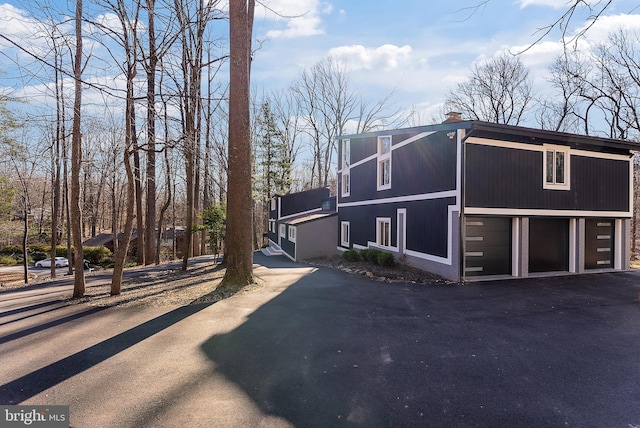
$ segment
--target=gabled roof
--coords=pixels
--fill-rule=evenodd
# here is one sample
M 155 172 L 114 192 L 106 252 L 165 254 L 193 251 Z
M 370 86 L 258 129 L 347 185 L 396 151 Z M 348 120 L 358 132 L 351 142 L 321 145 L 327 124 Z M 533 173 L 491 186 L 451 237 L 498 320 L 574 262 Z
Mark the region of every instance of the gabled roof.
M 296 225 L 304 223 L 318 220 L 337 215 L 337 211 L 319 211 L 311 213 L 305 214 L 289 218 L 282 222 L 282 223 L 290 225 Z

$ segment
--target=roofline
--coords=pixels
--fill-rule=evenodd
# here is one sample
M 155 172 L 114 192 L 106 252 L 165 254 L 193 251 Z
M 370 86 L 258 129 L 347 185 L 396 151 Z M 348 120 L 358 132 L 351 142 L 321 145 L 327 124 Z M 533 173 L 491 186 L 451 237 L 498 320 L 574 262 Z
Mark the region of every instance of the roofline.
M 533 140 L 558 141 L 578 146 L 583 145 L 614 148 L 628 150 L 640 150 L 640 143 L 636 142 L 609 138 L 577 134 L 555 131 L 538 129 L 519 126 L 492 123 L 477 121 L 473 121 L 467 136 L 473 135 L 474 131 L 497 132 L 527 137 Z
M 476 132 L 494 132 L 504 134 L 509 134 L 529 138 L 532 142 L 540 139 L 539 143 L 546 142 L 561 142 L 575 146 L 583 146 L 600 147 L 616 149 L 640 151 L 640 142 L 562 132 L 520 126 L 501 124 L 472 120 L 460 121 L 388 130 L 373 131 L 357 134 L 348 134 L 337 136 L 337 140 L 353 138 L 374 137 L 382 135 L 388 135 L 405 134 L 409 132 L 448 131 L 463 129 L 469 130 L 465 137 L 471 136 Z

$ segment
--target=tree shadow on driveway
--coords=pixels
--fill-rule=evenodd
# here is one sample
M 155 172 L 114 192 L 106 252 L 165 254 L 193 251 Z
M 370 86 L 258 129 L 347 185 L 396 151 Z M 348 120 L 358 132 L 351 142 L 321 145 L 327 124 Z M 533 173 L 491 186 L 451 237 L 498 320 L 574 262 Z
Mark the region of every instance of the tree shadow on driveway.
M 179 307 L 92 346 L 12 381 L 0 386 L 0 404 L 17 404 L 54 386 L 106 360 L 196 313 L 206 308 L 210 304 L 196 304 Z M 99 311 L 107 308 L 93 308 L 88 311 Z
M 638 279 L 620 274 L 508 281 L 459 286 L 386 285 L 322 268 L 304 277 L 251 314 L 244 324 L 227 334 L 212 336 L 201 348 L 216 365 L 216 370 L 242 388 L 264 413 L 284 418 L 295 426 L 315 427 L 340 426 L 628 426 L 640 424 L 640 328 L 640 311 L 635 300 Z

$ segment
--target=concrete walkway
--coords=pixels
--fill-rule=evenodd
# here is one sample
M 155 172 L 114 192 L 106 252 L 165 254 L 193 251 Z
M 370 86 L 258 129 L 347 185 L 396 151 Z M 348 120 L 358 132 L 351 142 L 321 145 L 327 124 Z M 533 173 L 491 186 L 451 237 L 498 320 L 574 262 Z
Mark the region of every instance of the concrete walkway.
M 469 286 L 422 286 L 378 283 L 325 268 L 317 268 L 255 253 L 256 273 L 268 283 L 266 288 L 209 305 L 153 308 L 101 308 L 61 303 L 60 292 L 70 293 L 70 286 L 46 286 L 0 293 L 0 404 L 70 405 L 72 427 L 198 427 L 461 426 L 521 426 L 640 427 L 640 276 L 636 272 L 474 284 Z

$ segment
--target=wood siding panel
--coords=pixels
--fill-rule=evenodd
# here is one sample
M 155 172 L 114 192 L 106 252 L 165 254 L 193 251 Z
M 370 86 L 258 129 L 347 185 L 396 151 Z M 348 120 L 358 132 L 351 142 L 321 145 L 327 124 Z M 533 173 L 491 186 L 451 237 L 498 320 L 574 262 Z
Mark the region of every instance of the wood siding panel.
M 456 186 L 457 158 L 457 147 L 455 133 L 447 132 L 438 132 L 419 140 L 397 148 L 393 148 L 391 156 L 391 189 L 377 191 L 377 159 L 375 158 L 354 167 L 354 164 L 377 153 L 377 137 L 355 138 L 350 139 L 351 160 L 350 177 L 350 196 L 346 197 L 338 196 L 341 203 L 437 192 L 455 190 Z M 418 133 L 392 135 L 392 146 L 397 146 Z M 340 174 L 339 181 L 340 187 L 342 180 Z
M 465 156 L 465 203 L 466 207 L 487 208 L 541 209 L 561 210 L 612 211 L 628 212 L 629 208 L 629 165 L 627 161 L 604 159 L 572 155 L 570 161 L 570 191 L 543 189 L 543 152 L 472 144 L 467 144 Z
M 320 209 L 322 205 L 322 201 L 328 198 L 330 193 L 329 188 L 319 188 L 302 192 L 289 194 L 282 196 L 280 200 L 281 206 L 280 214 L 283 217 L 309 211 L 315 209 Z
M 394 247 L 398 245 L 397 226 L 397 209 L 406 209 L 406 249 L 441 257 L 447 257 L 449 242 L 448 230 L 449 214 L 449 206 L 455 204 L 455 198 L 444 198 L 431 200 L 349 207 L 341 207 L 339 211 L 339 222 L 346 221 L 350 222 L 350 231 L 351 245 L 367 246 L 368 242 L 376 242 L 376 217 L 387 217 L 391 219 L 391 243 Z

